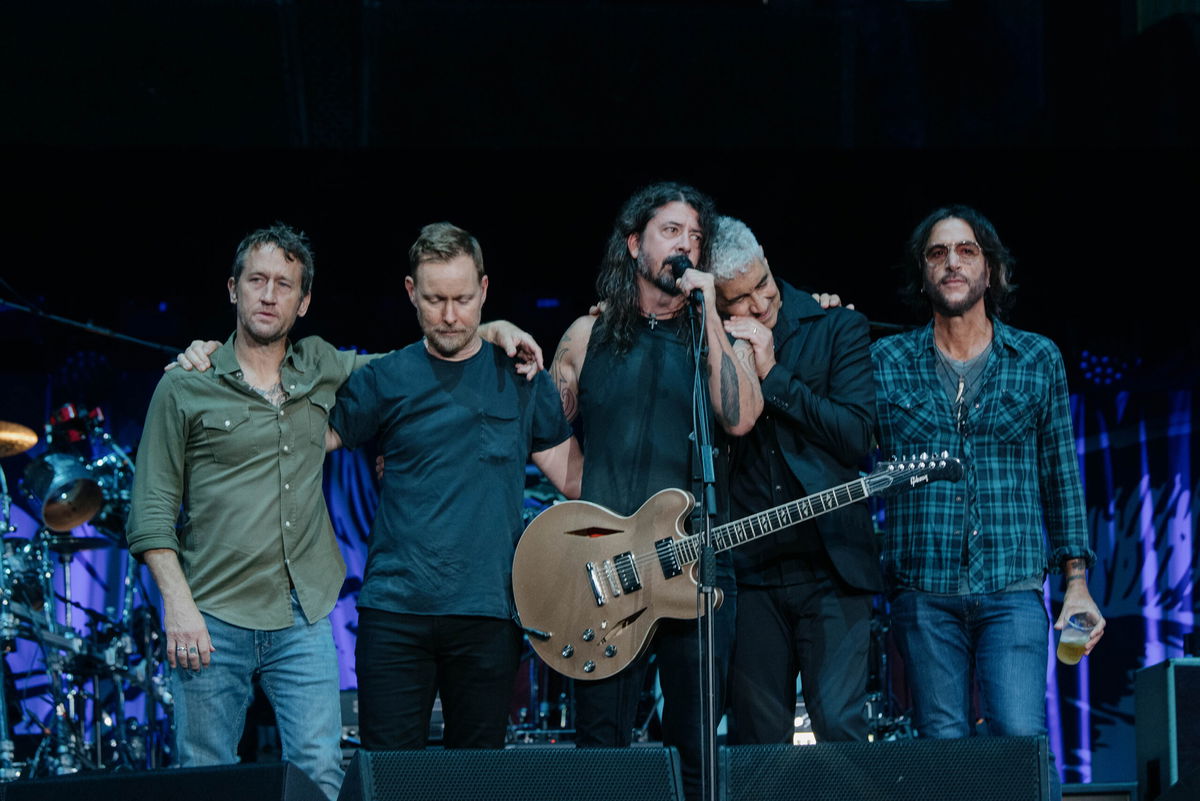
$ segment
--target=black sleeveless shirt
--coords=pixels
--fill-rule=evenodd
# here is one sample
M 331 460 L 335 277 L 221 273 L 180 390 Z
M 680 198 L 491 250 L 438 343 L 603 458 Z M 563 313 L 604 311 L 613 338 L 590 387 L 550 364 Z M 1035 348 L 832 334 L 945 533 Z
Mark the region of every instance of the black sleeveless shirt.
M 695 368 L 686 314 L 658 322 L 653 329 L 647 323 L 635 329 L 632 348 L 619 356 L 612 341 L 606 340 L 603 317 L 594 324 L 579 381 L 579 402 L 582 419 L 585 462 L 581 498 L 602 505 L 621 515 L 632 515 L 654 492 L 673 487 L 697 493 L 693 485 L 692 398 Z M 714 523 L 724 520 L 726 459 L 719 456 L 716 461 L 718 512 Z M 714 417 L 712 426 L 716 445 L 723 455 L 725 445 Z

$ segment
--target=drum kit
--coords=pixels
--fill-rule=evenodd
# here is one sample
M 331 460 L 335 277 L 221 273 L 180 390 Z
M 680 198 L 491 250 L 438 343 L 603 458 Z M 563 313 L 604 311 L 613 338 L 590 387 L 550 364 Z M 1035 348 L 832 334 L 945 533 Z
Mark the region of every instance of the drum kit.
M 162 632 L 154 602 L 147 601 L 135 560 L 125 550 L 119 597 L 98 612 L 72 599 L 72 561 L 84 550 L 124 548 L 134 466 L 125 450 L 105 431 L 105 417 L 99 408 L 83 411 L 68 403 L 54 411 L 46 426 L 46 449 L 26 464 L 19 486 L 39 525 L 32 537 L 15 536 L 8 482 L 0 469 L 0 532 L 3 536 L 0 570 L 0 638 L 5 654 L 15 653 L 23 640 L 31 644 L 41 664 L 25 673 L 13 673 L 7 657 L 0 662 L 7 676 L 0 688 L 0 781 L 93 770 L 154 768 L 163 763 L 172 703 L 163 678 Z M 38 435 L 25 426 L 0 420 L 0 459 L 35 449 Z M 22 763 L 14 746 L 14 710 L 40 740 Z M 72 617 L 77 610 L 86 620 L 82 630 L 77 629 Z M 145 715 L 129 714 L 127 705 L 140 703 Z M 43 716 L 31 711 L 38 706 L 46 707 Z M 17 679 L 26 679 L 26 686 L 18 690 Z

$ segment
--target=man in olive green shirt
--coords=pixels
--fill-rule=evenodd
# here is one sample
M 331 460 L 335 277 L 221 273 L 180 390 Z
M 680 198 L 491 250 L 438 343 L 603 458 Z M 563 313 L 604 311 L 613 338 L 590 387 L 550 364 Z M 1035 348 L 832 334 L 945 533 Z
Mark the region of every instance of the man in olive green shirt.
M 129 549 L 148 564 L 162 595 L 179 764 L 185 767 L 235 763 L 255 673 L 275 711 L 285 759 L 303 769 L 332 800 L 341 784 L 339 669 L 329 617 L 344 580 L 345 568 L 328 516 L 321 485 L 327 418 L 337 389 L 364 357 L 338 350 L 315 336 L 291 344 L 287 336 L 297 318 L 305 314 L 311 299 L 312 257 L 304 235 L 280 225 L 253 233 L 240 244 L 227 288 L 238 318 L 235 333 L 212 355 L 212 371 L 173 370 L 162 377 L 151 402 L 138 454 L 128 532 Z M 183 504 L 183 525 L 175 528 Z
M 236 330 L 224 345 L 196 342 L 160 382 L 151 401 L 139 450 L 128 533 L 129 549 L 147 563 L 162 593 L 171 687 L 175 698 L 176 754 L 182 767 L 235 763 L 255 673 L 274 708 L 286 760 L 297 764 L 333 799 L 341 783 L 339 667 L 328 616 L 338 598 L 346 573 L 322 493 L 322 465 L 326 448 L 327 418 L 338 388 L 354 370 L 374 357 L 339 351 L 316 336 L 291 344 L 286 335 L 311 302 L 312 256 L 304 235 L 278 225 L 252 233 L 239 245 L 228 287 L 237 318 Z M 540 366 L 541 352 L 525 332 L 501 321 L 482 325 L 479 334 L 517 359 L 517 371 L 530 377 Z M 183 524 L 176 529 L 181 503 L 184 508 Z

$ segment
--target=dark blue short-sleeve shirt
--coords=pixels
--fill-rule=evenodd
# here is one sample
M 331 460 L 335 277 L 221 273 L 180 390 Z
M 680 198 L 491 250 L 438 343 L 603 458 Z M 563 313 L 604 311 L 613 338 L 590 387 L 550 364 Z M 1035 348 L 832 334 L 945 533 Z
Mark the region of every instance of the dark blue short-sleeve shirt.
M 501 350 L 485 342 L 478 353 L 464 361 L 448 361 L 431 356 L 420 341 L 377 360 L 355 373 L 340 389 L 330 423 L 349 448 L 376 437 L 385 460 L 380 505 L 372 527 L 367 566 L 358 606 L 400 613 L 473 615 L 502 618 L 512 617 L 511 568 L 515 544 L 523 528 L 521 512 L 525 482 L 525 466 L 530 454 L 556 446 L 572 435 L 549 375 L 541 373 L 531 382 L 516 374 L 510 359 Z

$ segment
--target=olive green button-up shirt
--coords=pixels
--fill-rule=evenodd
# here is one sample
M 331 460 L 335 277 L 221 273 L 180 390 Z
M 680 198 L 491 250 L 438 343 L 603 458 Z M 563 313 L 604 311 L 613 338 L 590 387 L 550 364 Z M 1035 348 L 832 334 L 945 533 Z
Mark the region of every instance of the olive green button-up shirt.
M 210 357 L 214 368 L 204 372 L 173 370 L 162 376 L 151 401 L 138 451 L 127 536 L 133 555 L 161 547 L 176 550 L 198 609 L 233 625 L 260 630 L 277 630 L 293 625 L 289 588 L 294 587 L 305 615 L 311 623 L 327 615 L 335 604 L 346 574 L 321 488 L 325 430 L 336 391 L 352 371 L 370 358 L 339 350 L 316 336 L 289 345 L 281 370 L 282 384 L 289 398 L 278 408 L 246 384 L 234 352 L 234 334 Z

